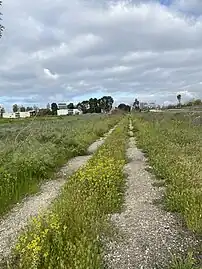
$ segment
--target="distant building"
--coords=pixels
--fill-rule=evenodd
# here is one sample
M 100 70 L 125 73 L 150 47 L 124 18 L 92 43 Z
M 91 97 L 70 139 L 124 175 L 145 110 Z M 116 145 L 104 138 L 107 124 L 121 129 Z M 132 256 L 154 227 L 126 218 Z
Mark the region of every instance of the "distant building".
M 33 111 L 19 112 L 7 112 L 3 113 L 2 117 L 5 118 L 14 118 L 12 119 L 17 118 L 27 118 L 35 115 L 36 113 L 34 110 Z
M 6 112 L 4 113 L 3 113 L 2 117 L 5 118 L 16 118 L 16 113 L 10 113 Z
M 140 108 L 141 110 L 148 109 L 149 108 L 149 104 L 146 102 L 140 102 Z
M 82 114 L 82 111 L 78 109 L 58 109 L 57 112 L 58 117 L 59 116 L 74 115 L 78 115 Z
M 65 109 L 69 109 L 67 107 L 67 103 L 58 103 L 57 106 L 58 106 L 58 110 Z
M 156 109 L 157 105 L 155 103 L 151 102 L 150 104 L 149 102 L 149 108 L 152 109 Z

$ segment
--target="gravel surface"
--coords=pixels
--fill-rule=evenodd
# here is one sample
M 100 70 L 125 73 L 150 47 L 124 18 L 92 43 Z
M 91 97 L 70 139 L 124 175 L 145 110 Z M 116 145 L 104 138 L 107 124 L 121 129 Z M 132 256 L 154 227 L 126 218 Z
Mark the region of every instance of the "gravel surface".
M 127 175 L 127 188 L 123 213 L 112 215 L 112 224 L 118 229 L 118 233 L 113 240 L 108 239 L 106 251 L 106 268 L 115 269 L 152 269 L 157 268 L 162 269 L 167 267 L 172 258 L 172 253 L 183 253 L 196 244 L 197 240 L 191 235 L 183 229 L 182 223 L 178 220 L 177 216 L 163 210 L 162 205 L 155 202 L 163 197 L 163 188 L 158 188 L 153 186 L 154 180 L 154 176 L 146 171 L 146 160 L 143 154 L 136 146 L 132 131 L 132 125 L 129 129 L 130 133 L 129 146 L 127 150 L 127 155 L 129 162 L 125 167 L 125 171 Z
M 66 181 L 67 177 L 72 174 L 82 166 L 85 165 L 95 151 L 103 144 L 107 136 L 113 131 L 115 127 L 114 127 L 103 137 L 96 141 L 88 148 L 87 152 L 92 155 L 82 156 L 79 156 L 72 159 L 65 165 L 63 166 L 57 174 L 55 180 L 51 180 L 41 185 L 40 191 L 38 194 L 25 198 L 21 203 L 16 205 L 3 219 L 0 219 L 0 262 L 4 259 L 8 257 L 10 253 L 12 248 L 16 242 L 19 232 L 24 228 L 25 228 L 30 218 L 48 209 L 48 208 L 55 198 L 57 197 Z
M 104 143 L 106 137 L 111 134 L 116 127 L 117 125 L 111 129 L 110 130 L 109 132 L 104 135 L 104 137 L 102 137 L 90 145 L 87 151 L 89 155 L 90 154 L 93 154 L 97 149 L 99 147 Z

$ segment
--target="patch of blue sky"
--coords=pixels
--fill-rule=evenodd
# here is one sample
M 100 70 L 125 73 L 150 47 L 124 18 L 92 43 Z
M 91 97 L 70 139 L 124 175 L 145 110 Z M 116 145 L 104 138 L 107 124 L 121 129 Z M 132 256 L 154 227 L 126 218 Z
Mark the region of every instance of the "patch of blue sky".
M 160 4 L 167 6 L 170 6 L 172 4 L 173 0 L 159 0 Z

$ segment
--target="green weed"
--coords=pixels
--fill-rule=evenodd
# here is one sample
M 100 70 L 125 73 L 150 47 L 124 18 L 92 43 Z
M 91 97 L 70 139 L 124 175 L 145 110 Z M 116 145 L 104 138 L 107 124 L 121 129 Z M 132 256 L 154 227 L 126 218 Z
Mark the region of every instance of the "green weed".
M 1 124 L 1 129 L 0 134 L 1 138 L 0 181 L 0 215 L 4 214 L 12 206 L 26 195 L 31 194 L 37 191 L 41 182 L 52 177 L 55 171 L 72 157 L 79 155 L 85 154 L 88 145 L 105 133 L 120 120 L 120 116 L 96 116 L 76 116 L 59 119 L 53 118 L 46 121 L 42 120 L 30 121 L 17 121 L 11 124 L 9 123 Z
M 34 218 L 29 227 L 20 237 L 14 251 L 15 258 L 11 268 L 24 269 L 30 268 L 33 269 L 49 269 L 56 268 L 60 269 L 64 268 L 73 269 L 94 269 L 103 268 L 102 260 L 103 256 L 102 242 L 101 239 L 108 231 L 108 217 L 110 213 L 117 212 L 120 208 L 123 201 L 124 184 L 123 167 L 125 162 L 126 130 L 127 118 L 121 123 L 106 140 L 104 144 L 94 155 L 87 164 L 70 177 L 61 195 L 55 203 L 51 211 L 48 215 Z

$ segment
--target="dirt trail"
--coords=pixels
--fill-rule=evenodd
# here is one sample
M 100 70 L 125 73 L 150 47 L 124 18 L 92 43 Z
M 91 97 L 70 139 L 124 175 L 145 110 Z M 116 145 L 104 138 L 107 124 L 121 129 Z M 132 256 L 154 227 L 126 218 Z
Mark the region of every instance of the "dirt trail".
M 88 160 L 92 157 L 92 155 L 104 142 L 106 138 L 116 127 L 116 126 L 109 131 L 109 132 L 99 139 L 90 145 L 87 151 L 89 155 L 76 157 L 70 160 L 67 164 L 63 166 L 57 174 L 56 179 L 48 181 L 41 185 L 40 192 L 23 200 L 20 204 L 16 205 L 3 219 L 0 219 L 0 262 L 4 259 L 10 255 L 11 249 L 14 245 L 16 241 L 17 236 L 22 229 L 25 228 L 30 218 L 40 213 L 45 211 L 50 205 L 56 197 L 57 197 L 66 181 L 67 177 L 71 175 L 82 166 L 86 164 Z
M 167 268 L 169 262 L 172 258 L 172 253 L 183 253 L 196 243 L 192 236 L 185 231 L 176 216 L 168 212 L 164 211 L 161 205 L 153 202 L 162 198 L 164 190 L 153 186 L 154 178 L 150 173 L 146 171 L 146 160 L 142 152 L 137 148 L 134 137 L 129 138 L 129 146 L 127 150 L 127 155 L 129 162 L 125 167 L 125 171 L 127 175 L 127 189 L 124 207 L 122 214 L 114 214 L 112 217 L 112 222 L 118 229 L 118 236 L 115 241 L 107 243 L 106 267 L 112 269 L 142 269 Z M 133 128 L 130 122 L 130 128 L 129 135 L 133 136 Z

